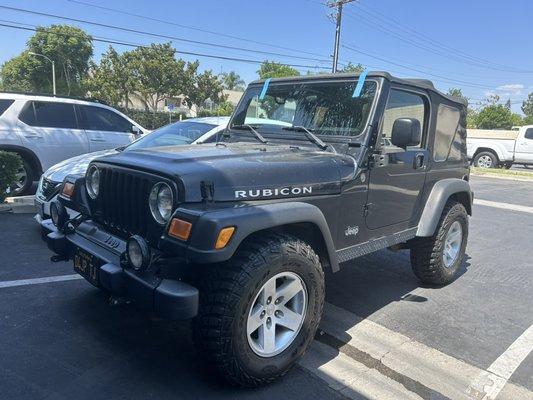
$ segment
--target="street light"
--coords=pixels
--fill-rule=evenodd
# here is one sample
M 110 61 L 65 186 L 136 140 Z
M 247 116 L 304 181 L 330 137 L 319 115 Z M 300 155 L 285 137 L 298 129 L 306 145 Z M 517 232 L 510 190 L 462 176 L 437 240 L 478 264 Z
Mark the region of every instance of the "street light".
M 39 57 L 42 57 L 51 62 L 52 66 L 52 72 L 53 92 L 54 97 L 56 94 L 56 87 L 55 68 L 55 63 L 53 60 L 46 56 L 45 55 L 32 52 L 29 52 L 28 54 Z

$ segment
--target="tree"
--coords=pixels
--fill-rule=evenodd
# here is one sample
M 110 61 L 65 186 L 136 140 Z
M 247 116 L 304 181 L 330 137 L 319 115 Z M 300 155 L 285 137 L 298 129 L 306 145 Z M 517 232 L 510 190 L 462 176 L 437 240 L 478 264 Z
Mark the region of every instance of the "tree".
M 365 69 L 363 65 L 359 63 L 357 64 L 353 64 L 352 62 L 348 62 L 343 68 L 339 70 L 339 72 L 344 73 L 352 72 L 359 73 L 363 71 Z
M 190 63 L 174 57 L 175 53 L 175 49 L 168 43 L 163 44 L 152 44 L 148 47 L 139 47 L 130 52 L 132 73 L 132 77 L 136 82 L 135 92 L 147 110 L 149 109 L 156 112 L 160 103 L 169 98 L 184 94 L 190 93 L 193 88 L 195 74 L 199 64 L 198 62 Z
M 44 55 L 55 62 L 57 94 L 76 95 L 84 95 L 84 90 L 82 83 L 89 69 L 89 61 L 93 54 L 92 38 L 82 30 L 76 27 L 65 25 L 52 25 L 48 27 L 38 27 L 36 33 L 27 41 L 27 49 L 21 54 L 6 62 L 2 67 L 1 75 L 3 88 L 9 90 L 20 90 L 42 92 L 52 92 L 52 67 L 50 61 L 42 57 L 31 55 L 30 52 Z
M 271 62 L 267 60 L 262 63 L 259 70 L 257 72 L 261 79 L 274 78 L 289 77 L 294 76 L 298 76 L 300 75 L 299 71 L 287 65 L 275 62 Z
M 533 117 L 533 92 L 529 94 L 527 99 L 522 103 L 522 110 L 524 114 L 528 117 Z
M 226 100 L 226 96 L 223 93 L 223 87 L 221 82 L 211 70 L 207 70 L 202 73 L 195 76 L 194 83 L 188 92 L 182 92 L 187 94 L 187 102 L 190 108 L 194 105 L 201 107 L 208 99 L 216 103 L 221 102 Z
M 481 109 L 477 114 L 475 118 L 475 124 L 477 128 L 484 129 L 510 129 L 513 125 L 514 120 L 512 112 L 503 105 L 501 104 L 490 104 Z
M 461 89 L 457 88 L 450 88 L 447 93 L 448 95 L 460 98 L 466 101 L 467 107 L 470 99 L 464 95 L 463 94 Z
M 219 75 L 219 76 L 225 89 L 230 90 L 236 90 L 243 91 L 245 87 L 245 83 L 243 79 L 234 71 L 224 72 Z
M 99 65 L 92 63 L 90 76 L 86 79 L 85 86 L 88 90 L 91 96 L 105 101 L 111 105 L 115 106 L 122 106 L 127 110 L 131 103 L 131 97 L 137 87 L 137 82 L 134 78 L 132 58 L 132 52 L 127 52 L 120 54 L 112 47 L 110 46 L 106 53 L 103 54 Z

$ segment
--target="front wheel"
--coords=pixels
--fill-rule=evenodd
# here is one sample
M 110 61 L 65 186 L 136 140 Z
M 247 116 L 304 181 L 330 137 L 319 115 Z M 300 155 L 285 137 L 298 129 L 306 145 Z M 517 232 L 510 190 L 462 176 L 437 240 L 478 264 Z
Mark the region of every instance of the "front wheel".
M 209 272 L 202 277 L 199 314 L 194 323 L 194 337 L 200 352 L 228 381 L 243 386 L 256 386 L 271 382 L 285 374 L 303 355 L 309 344 L 313 339 L 321 317 L 324 301 L 324 274 L 318 257 L 308 244 L 291 235 L 274 234 L 253 237 L 245 243 L 234 257 L 225 264 L 208 267 Z
M 412 244 L 410 254 L 412 267 L 415 274 L 422 282 L 435 285 L 443 285 L 453 281 L 457 274 L 463 260 L 467 243 L 468 233 L 468 216 L 465 208 L 462 204 L 452 201 L 447 203 L 442 214 L 435 233 L 432 237 L 423 237 L 415 239 Z

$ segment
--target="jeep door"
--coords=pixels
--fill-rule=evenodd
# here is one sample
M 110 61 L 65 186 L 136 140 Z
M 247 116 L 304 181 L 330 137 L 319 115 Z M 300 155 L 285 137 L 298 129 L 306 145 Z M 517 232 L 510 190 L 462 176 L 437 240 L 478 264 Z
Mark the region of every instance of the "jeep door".
M 89 139 L 90 152 L 115 148 L 129 144 L 136 138 L 132 131 L 133 123 L 112 110 L 103 107 L 84 105 L 78 105 L 85 130 Z
M 75 111 L 74 104 L 70 103 L 45 101 L 28 101 L 23 107 L 19 115 L 18 131 L 24 146 L 28 148 L 38 155 L 44 171 L 56 163 L 81 154 L 87 153 L 89 149 L 87 137 L 84 130 L 80 129 Z
M 426 149 L 429 112 L 429 99 L 423 91 L 401 89 L 392 85 L 389 95 L 386 108 L 381 123 L 381 130 L 377 145 L 379 153 L 374 156 L 373 165 L 370 170 L 366 220 L 367 227 L 372 230 L 387 227 L 391 227 L 378 235 L 396 232 L 416 224 L 414 220 L 420 207 L 428 160 L 428 153 Z M 408 146 L 404 149 L 396 146 L 392 142 L 391 133 L 395 121 L 401 118 L 411 118 L 419 121 L 422 133 L 419 143 L 413 146 Z
M 533 164 L 533 127 L 525 128 L 525 132 L 518 137 L 516 142 L 515 149 L 515 162 L 520 163 Z

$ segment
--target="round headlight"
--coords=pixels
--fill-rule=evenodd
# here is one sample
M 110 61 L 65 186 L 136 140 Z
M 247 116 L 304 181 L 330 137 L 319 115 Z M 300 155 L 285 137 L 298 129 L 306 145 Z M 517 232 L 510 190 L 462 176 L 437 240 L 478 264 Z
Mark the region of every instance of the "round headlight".
M 162 182 L 155 184 L 150 193 L 149 200 L 149 204 L 151 212 L 154 218 L 158 223 L 163 224 L 167 223 L 171 216 L 173 209 L 173 195 L 172 190 L 168 184 Z
M 97 167 L 93 165 L 88 170 L 86 176 L 86 188 L 89 195 L 93 200 L 97 198 L 99 193 L 99 187 L 100 173 Z
M 127 242 L 126 249 L 129 262 L 132 268 L 137 271 L 144 270 L 149 266 L 151 257 L 150 254 L 150 250 L 145 240 L 137 235 L 133 235 Z

